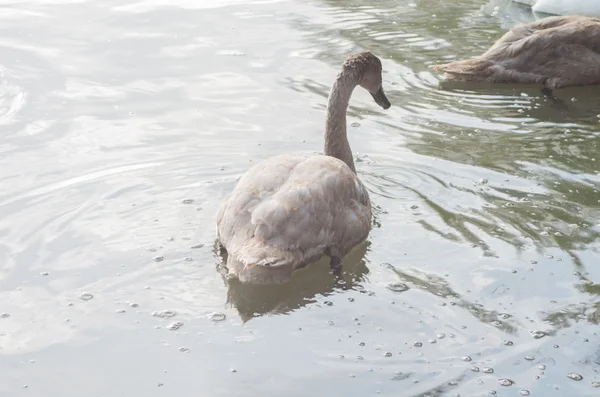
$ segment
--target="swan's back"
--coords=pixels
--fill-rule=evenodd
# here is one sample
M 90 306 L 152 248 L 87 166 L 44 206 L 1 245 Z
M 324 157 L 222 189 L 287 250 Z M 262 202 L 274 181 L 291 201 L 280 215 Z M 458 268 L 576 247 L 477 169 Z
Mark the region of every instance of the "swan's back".
M 218 237 L 231 257 L 245 265 L 284 266 L 293 263 L 296 268 L 322 257 L 330 246 L 345 247 L 345 242 L 354 246 L 357 240 L 364 240 L 370 231 L 371 219 L 371 208 L 368 192 L 358 178 L 343 161 L 329 156 L 279 155 L 255 165 L 242 176 L 232 193 L 224 202 L 217 216 Z
M 541 19 L 533 22 L 516 25 L 502 37 L 480 57 L 434 66 L 434 69 L 447 73 L 451 77 L 466 80 L 481 80 L 499 83 L 527 83 L 544 84 L 551 87 L 560 87 L 572 85 L 600 84 L 600 19 L 580 16 L 559 16 Z

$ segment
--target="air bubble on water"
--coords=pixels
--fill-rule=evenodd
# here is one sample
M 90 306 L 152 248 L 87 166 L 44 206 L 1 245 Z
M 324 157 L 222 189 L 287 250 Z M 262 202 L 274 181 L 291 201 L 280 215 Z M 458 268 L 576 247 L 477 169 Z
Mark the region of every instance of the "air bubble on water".
M 189 348 L 185 347 L 180 347 L 179 350 L 179 352 L 189 352 Z
M 355 299 L 351 297 L 349 297 L 348 300 L 350 302 L 354 302 Z
M 511 386 L 515 383 L 511 380 L 506 378 L 500 378 L 498 381 L 498 383 L 502 386 Z
M 383 354 L 385 355 L 383 356 L 388 357 L 392 357 L 392 353 L 391 352 L 387 352 Z
M 493 320 L 492 322 L 491 320 L 491 325 L 495 326 L 497 327 L 502 325 L 502 322 L 498 320 Z
M 567 374 L 567 377 L 573 380 L 577 381 L 581 381 L 583 378 L 583 376 L 579 374 L 575 373 L 571 373 Z
M 480 372 L 480 368 L 475 366 L 474 365 L 471 369 L 472 372 Z
M 532 337 L 536 339 L 540 339 L 548 335 L 547 334 L 547 333 L 543 331 L 537 330 L 533 331 L 531 331 L 531 333 Z
M 164 260 L 164 257 L 162 256 L 157 256 L 152 259 L 156 262 L 160 262 Z
M 593 381 L 595 382 L 592 382 L 592 387 L 596 388 L 600 388 L 600 382 L 596 381 Z
M 525 356 L 524 359 L 528 361 L 532 361 L 536 358 L 533 356 Z
M 365 346 L 365 342 L 359 342 L 359 346 Z
M 525 390 L 521 390 L 520 393 L 523 396 L 529 396 L 530 394 L 530 392 L 529 391 L 524 389 Z
M 152 316 L 162 318 L 168 318 L 173 317 L 177 314 L 173 311 L 169 310 L 165 310 L 161 311 L 156 311 L 152 313 Z
M 135 308 L 139 307 L 139 304 L 135 303 L 130 303 L 129 306 L 133 308 Z
M 394 292 L 396 292 L 400 293 L 408 290 L 409 288 L 406 284 L 398 282 L 399 283 L 394 283 L 387 285 L 387 287 L 386 288 Z
M 437 340 L 435 339 L 430 339 L 429 342 L 431 344 L 436 344 L 437 342 Z
M 230 372 L 235 373 L 238 371 L 234 368 L 232 368 L 231 367 Z
M 469 362 L 473 360 L 472 359 L 470 356 L 464 355 L 466 356 L 462 356 L 461 359 L 461 360 L 465 362 Z
M 441 333 L 436 336 L 437 339 L 441 339 L 445 338 L 446 335 L 443 333 Z
M 177 321 L 172 323 L 167 327 L 170 330 L 175 331 L 182 327 L 184 325 L 183 322 Z
M 203 247 L 205 245 L 200 243 L 198 244 L 193 245 L 189 248 L 194 249 L 198 249 Z
M 79 297 L 81 300 L 88 301 L 94 298 L 94 295 L 90 293 L 84 293 L 79 296 Z
M 360 123 L 356 121 L 353 121 L 350 125 L 352 126 L 350 127 L 355 127 L 355 128 L 360 126 Z
M 41 274 L 40 272 L 41 276 L 47 276 L 51 273 L 47 272 L 41 272 Z
M 416 347 L 422 347 L 423 345 L 423 343 L 421 342 L 415 341 L 414 343 L 413 341 L 413 346 Z
M 329 301 L 324 301 L 324 304 L 328 306 L 333 306 L 333 302 Z
M 192 199 L 184 199 L 183 201 L 182 199 L 182 204 L 191 204 L 195 201 Z
M 490 367 L 484 367 L 482 370 L 482 372 L 489 374 L 494 373 L 494 369 Z
M 212 321 L 217 322 L 223 321 L 226 319 L 226 315 L 223 313 L 218 312 L 214 312 L 210 314 L 209 314 L 208 318 Z
M 0 318 L 5 319 L 10 317 L 10 314 L 8 313 L 2 313 L 0 316 Z
M 512 346 L 515 344 L 511 341 L 507 340 L 503 342 L 504 344 L 504 345 L 508 346 Z
M 115 312 L 120 313 L 124 313 L 127 311 L 124 309 L 119 309 Z
M 331 325 L 335 325 L 334 321 L 332 320 L 328 320 L 328 324 Z

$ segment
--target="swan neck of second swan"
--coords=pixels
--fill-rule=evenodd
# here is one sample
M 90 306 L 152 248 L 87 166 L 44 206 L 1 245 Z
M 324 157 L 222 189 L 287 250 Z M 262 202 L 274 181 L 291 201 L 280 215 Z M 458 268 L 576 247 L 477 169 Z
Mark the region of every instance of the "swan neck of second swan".
M 357 85 L 357 79 L 352 75 L 341 72 L 337 77 L 329 95 L 327 109 L 326 128 L 325 135 L 324 154 L 330 156 L 335 157 L 345 162 L 355 174 L 356 172 L 353 157 L 347 136 L 346 113 L 350 98 L 354 89 Z

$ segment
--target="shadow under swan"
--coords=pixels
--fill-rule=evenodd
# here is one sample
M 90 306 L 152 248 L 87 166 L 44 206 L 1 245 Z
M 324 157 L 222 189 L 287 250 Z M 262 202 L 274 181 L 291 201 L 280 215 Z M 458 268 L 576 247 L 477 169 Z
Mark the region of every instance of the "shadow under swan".
M 228 277 L 225 265 L 227 261 L 227 252 L 219 247 L 219 243 L 215 241 L 214 252 L 219 262 L 216 267 L 228 289 L 227 296 L 227 304 L 237 309 L 241 319 L 244 323 L 256 317 L 271 314 L 287 314 L 317 301 L 318 295 L 327 296 L 333 294 L 338 291 L 362 289 L 362 283 L 367 280 L 368 269 L 365 257 L 370 245 L 368 240 L 359 245 L 343 259 L 343 273 L 337 276 L 333 275 L 328 265 L 328 257 L 323 257 L 318 261 L 294 272 L 293 277 L 286 282 L 277 284 L 251 284 L 241 283 L 238 279 Z

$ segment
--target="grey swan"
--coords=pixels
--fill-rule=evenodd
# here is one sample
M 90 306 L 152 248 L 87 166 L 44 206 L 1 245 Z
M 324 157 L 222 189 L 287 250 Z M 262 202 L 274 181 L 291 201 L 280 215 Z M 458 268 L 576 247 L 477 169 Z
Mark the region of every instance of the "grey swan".
M 326 256 L 330 257 L 330 267 L 336 273 L 340 273 L 342 259 L 354 248 L 366 240 L 371 228 L 371 205 L 368 191 L 357 176 L 352 153 L 347 137 L 346 112 L 353 90 L 359 85 L 370 93 L 378 105 L 387 110 L 391 105 L 382 88 L 382 65 L 380 59 L 369 51 L 347 56 L 329 94 L 325 130 L 324 154 L 283 154 L 272 157 L 254 165 L 243 174 L 230 195 L 223 200 L 216 217 L 218 244 L 227 251 L 227 276 L 243 283 L 266 284 L 288 282 L 293 272 Z

